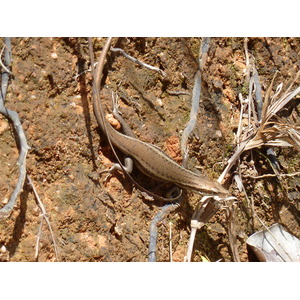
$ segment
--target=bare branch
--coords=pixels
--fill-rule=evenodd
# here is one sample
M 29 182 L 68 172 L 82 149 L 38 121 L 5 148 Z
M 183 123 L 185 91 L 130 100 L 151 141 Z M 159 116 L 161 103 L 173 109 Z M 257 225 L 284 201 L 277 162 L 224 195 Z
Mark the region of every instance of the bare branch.
M 161 75 L 165 77 L 166 76 L 165 72 L 158 68 L 145 63 L 127 54 L 123 49 L 119 48 L 115 48 L 111 47 L 110 50 L 113 52 L 119 52 L 125 57 L 135 63 L 141 66 L 149 69 L 160 73 Z
M 168 204 L 162 207 L 161 209 L 156 215 L 153 219 L 150 226 L 150 240 L 149 244 L 148 261 L 151 262 L 156 262 L 156 245 L 158 233 L 157 226 L 158 223 L 161 222 L 168 213 L 176 209 L 180 204 L 178 203 L 171 203 L 173 204 Z
M 6 45 L 4 45 L 1 51 L 0 56 L 0 64 L 2 68 L 3 68 L 5 72 L 11 75 L 12 75 L 12 72 L 3 64 L 2 60 L 2 56 L 3 52 L 6 47 Z
M 207 53 L 209 49 L 210 43 L 210 38 L 203 38 L 202 43 L 199 49 L 199 68 L 195 75 L 191 101 L 192 105 L 190 113 L 190 117 L 189 121 L 184 130 L 181 139 L 181 152 L 184 158 L 183 161 L 183 165 L 185 165 L 187 159 L 188 153 L 187 141 L 191 133 L 194 129 L 196 124 L 198 109 L 199 111 L 199 106 L 201 91 L 201 74 L 203 70 L 207 57 Z
M 6 108 L 4 104 L 5 102 L 6 93 L 9 79 L 9 75 L 7 72 L 3 72 L 2 75 L 0 99 L 0 112 L 12 122 L 16 133 L 16 138 L 20 147 L 19 152 L 20 152 L 17 164 L 19 167 L 19 177 L 15 188 L 11 196 L 9 201 L 0 211 L 0 219 L 5 218 L 9 216 L 22 189 L 25 181 L 26 171 L 26 158 L 29 147 L 18 115 L 16 112 Z M 4 41 L 6 45 L 5 50 L 5 59 L 6 69 L 10 65 L 11 59 L 11 44 L 9 38 L 5 38 Z
M 43 218 L 45 219 L 49 229 L 52 239 L 55 253 L 56 257 L 56 260 L 59 261 L 59 253 L 56 241 L 52 227 L 45 208 L 41 200 L 29 175 L 27 175 L 27 180 L 33 191 L 38 205 L 41 211 L 42 215 Z M 42 220 L 40 225 L 39 232 L 36 244 L 36 260 L 38 256 L 38 250 L 39 240 L 42 224 Z

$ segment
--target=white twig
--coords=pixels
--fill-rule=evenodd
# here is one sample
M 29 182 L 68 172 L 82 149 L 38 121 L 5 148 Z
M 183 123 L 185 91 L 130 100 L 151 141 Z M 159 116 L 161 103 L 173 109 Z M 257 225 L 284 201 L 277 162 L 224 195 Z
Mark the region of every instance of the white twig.
M 191 262 L 192 253 L 194 244 L 195 236 L 198 229 L 202 228 L 205 223 L 210 219 L 215 212 L 215 208 L 219 207 L 218 206 L 214 207 L 215 202 L 213 201 L 211 196 L 204 196 L 198 203 L 191 220 L 191 231 L 190 236 L 187 253 L 185 258 L 184 260 L 188 262 Z M 208 209 L 208 213 L 206 212 L 208 207 L 211 203 L 212 204 L 211 208 Z M 212 200 L 212 202 L 209 201 Z
M 185 128 L 181 137 L 181 152 L 184 158 L 183 161 L 183 165 L 185 165 L 187 159 L 188 153 L 187 141 L 191 133 L 194 129 L 196 124 L 198 109 L 199 111 L 199 106 L 201 91 L 202 72 L 206 62 L 207 58 L 207 53 L 209 49 L 210 45 L 210 38 L 203 38 L 202 43 L 199 49 L 199 58 L 198 65 L 199 63 L 199 68 L 195 75 L 193 89 L 192 93 L 190 117 L 189 121 Z
M 169 222 L 169 252 L 170 252 L 169 254 L 170 258 L 170 262 L 172 262 L 172 222 Z
M 28 182 L 32 188 L 39 207 L 41 211 L 43 218 L 45 219 L 49 229 L 52 239 L 55 253 L 56 257 L 56 260 L 59 261 L 59 253 L 57 245 L 54 234 L 52 229 L 51 224 L 49 219 L 45 208 L 41 200 L 30 177 L 27 174 L 27 178 Z M 39 250 L 36 250 L 36 255 L 38 255 L 37 251 Z M 37 244 L 39 239 L 39 234 L 38 237 Z M 36 257 L 37 259 L 37 256 Z
M 40 237 L 42 232 L 42 228 L 44 217 L 42 217 L 41 220 L 39 227 L 36 241 L 35 250 L 35 260 L 37 260 L 39 252 L 39 245 Z
M 152 66 L 141 61 L 133 57 L 126 53 L 123 49 L 119 48 L 115 48 L 111 47 L 110 50 L 113 52 L 119 52 L 125 57 L 135 63 L 141 66 L 149 69 L 155 71 L 159 72 L 161 75 L 165 77 L 166 75 L 166 73 L 157 67 Z
M 76 79 L 82 75 L 83 74 L 87 72 L 91 72 L 92 70 L 92 68 L 90 68 L 88 69 L 83 71 L 74 76 L 73 78 Z M 97 62 L 95 62 L 94 65 L 94 67 L 99 63 Z
M 290 177 L 299 176 L 300 174 L 300 172 L 294 172 L 296 173 L 286 174 L 266 174 L 258 176 L 247 175 L 243 175 L 243 177 L 247 178 L 260 179 L 270 177 Z
M 185 262 L 191 262 L 191 260 L 193 249 L 194 242 L 196 233 L 199 228 L 198 224 L 194 224 L 196 225 L 194 227 L 192 223 L 191 224 L 191 230 L 189 242 L 188 247 L 187 253 L 184 259 Z M 204 225 L 203 223 L 202 226 Z
M 193 91 L 192 96 L 192 101 L 191 99 L 192 104 L 189 121 L 183 132 L 182 136 L 181 137 L 181 152 L 184 158 L 184 162 L 186 161 L 187 155 L 187 141 L 189 136 L 195 127 L 196 123 L 198 110 L 199 108 L 199 104 L 201 92 L 201 74 L 200 70 L 198 70 L 195 76 Z
M 0 64 L 1 66 L 5 71 L 6 72 L 11 75 L 14 74 L 3 64 L 2 60 L 2 56 L 3 52 L 6 47 L 6 45 L 4 45 L 1 51 L 0 56 Z

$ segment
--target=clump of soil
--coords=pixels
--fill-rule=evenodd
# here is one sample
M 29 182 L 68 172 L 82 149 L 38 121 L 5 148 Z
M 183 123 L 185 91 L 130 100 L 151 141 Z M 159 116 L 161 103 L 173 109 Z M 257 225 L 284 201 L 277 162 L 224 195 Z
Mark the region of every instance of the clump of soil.
M 98 127 L 92 111 L 92 83 L 87 40 L 83 38 L 12 38 L 13 74 L 6 100 L 6 106 L 18 112 L 30 147 L 27 159 L 27 169 L 45 206 L 56 237 L 61 261 L 147 261 L 148 253 L 150 222 L 164 203 L 146 200 L 121 173 L 114 173 L 105 180 L 106 174 L 101 174 L 115 159 Z M 166 75 L 140 67 L 118 54 L 110 54 L 102 96 L 108 111 L 111 107 L 111 92 L 117 93 L 121 112 L 132 129 L 140 139 L 158 146 L 179 162 L 181 161 L 179 141 L 183 130 L 189 118 L 190 100 L 198 64 L 199 38 L 124 38 L 115 40 L 116 47 L 122 48 L 130 55 L 163 70 Z M 196 129 L 190 142 L 190 157 L 188 168 L 195 171 L 196 167 L 209 177 L 217 179 L 235 149 L 234 137 L 239 119 L 240 103 L 238 94 L 247 95 L 244 74 L 245 65 L 244 42 L 243 38 L 213 38 L 211 42 L 207 63 L 202 74 L 202 94 Z M 238 196 L 236 220 L 238 250 L 242 261 L 248 260 L 245 242 L 248 236 L 263 227 L 257 218 L 252 219 L 248 212 L 253 210 L 267 226 L 279 222 L 296 236 L 300 237 L 299 198 L 300 183 L 299 176 L 285 179 L 288 195 L 285 195 L 277 179 L 272 177 L 257 179 L 247 177 L 244 183 L 251 198 L 251 210 L 244 195 L 232 184 L 231 192 Z M 41 221 L 40 211 L 30 187 L 26 184 L 10 217 L 0 221 L 0 261 L 34 261 L 36 241 Z M 254 55 L 262 89 L 265 95 L 275 72 L 279 71 L 274 87 L 282 82 L 287 86 L 299 70 L 300 40 L 293 38 L 251 38 L 248 44 L 249 51 Z M 189 237 L 191 216 L 200 196 L 188 191 L 182 205 L 167 217 L 159 226 L 157 261 L 169 261 L 169 223 L 172 222 L 173 261 L 183 261 Z M 227 223 L 224 211 L 220 210 L 197 235 L 194 250 L 193 261 L 201 261 L 201 256 L 213 260 L 233 261 L 227 231 Z M 4 117 L 0 117 L 0 159 L 2 170 L 0 177 L 0 195 L 1 207 L 7 202 L 16 184 L 18 173 L 16 165 L 18 151 L 10 125 Z M 293 148 L 274 149 L 285 173 L 299 172 L 299 153 Z M 49 229 L 44 221 L 41 232 L 38 261 L 56 261 Z M 272 172 L 264 155 L 265 149 L 246 152 L 241 159 L 246 169 L 253 162 L 263 175 Z M 153 186 L 153 182 L 135 169 L 132 175 L 147 187 Z M 96 55 L 100 53 L 106 39 L 94 39 Z M 299 112 L 299 98 L 293 108 Z

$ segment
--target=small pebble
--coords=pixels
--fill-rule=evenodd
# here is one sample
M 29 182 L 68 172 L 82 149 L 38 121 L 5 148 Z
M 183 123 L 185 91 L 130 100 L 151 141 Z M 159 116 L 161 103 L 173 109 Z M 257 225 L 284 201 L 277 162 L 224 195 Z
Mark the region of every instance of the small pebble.
M 53 59 L 57 59 L 58 55 L 56 53 L 52 53 L 51 56 Z
M 161 108 L 163 105 L 162 99 L 158 98 L 156 100 L 156 105 L 160 106 Z
M 222 137 L 222 133 L 221 130 L 217 130 L 216 132 L 216 136 L 220 138 Z
M 116 120 L 112 114 L 107 114 L 106 117 L 107 121 L 117 130 L 119 130 L 121 127 L 120 122 L 119 124 L 118 120 Z

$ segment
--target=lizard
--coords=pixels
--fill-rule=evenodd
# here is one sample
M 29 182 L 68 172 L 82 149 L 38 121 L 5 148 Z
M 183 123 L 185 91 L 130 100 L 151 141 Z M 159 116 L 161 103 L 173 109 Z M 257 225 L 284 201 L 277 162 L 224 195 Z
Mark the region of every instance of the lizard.
M 219 182 L 212 180 L 201 174 L 195 173 L 183 167 L 173 160 L 158 147 L 149 143 L 140 140 L 132 136 L 131 134 L 127 135 L 120 132 L 113 128 L 106 119 L 104 113 L 101 102 L 100 93 L 100 88 L 103 70 L 105 64 L 105 60 L 113 38 L 109 37 L 106 42 L 99 57 L 96 69 L 94 69 L 94 61 L 91 38 L 89 38 L 89 46 L 93 77 L 93 108 L 95 117 L 100 128 L 107 136 L 111 147 L 115 146 L 125 154 L 133 158 L 134 162 L 141 171 L 148 176 L 156 180 L 172 183 L 184 189 L 192 190 L 201 194 L 218 196 L 224 198 L 228 197 L 228 190 L 223 187 Z M 116 154 L 115 154 L 120 165 L 120 169 L 124 171 L 138 187 L 151 195 L 157 196 L 146 190 L 134 181 L 120 161 Z M 178 199 L 180 197 L 172 198 L 166 198 L 158 196 L 158 198 L 169 201 Z

